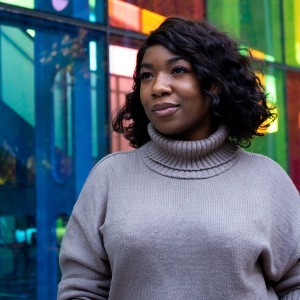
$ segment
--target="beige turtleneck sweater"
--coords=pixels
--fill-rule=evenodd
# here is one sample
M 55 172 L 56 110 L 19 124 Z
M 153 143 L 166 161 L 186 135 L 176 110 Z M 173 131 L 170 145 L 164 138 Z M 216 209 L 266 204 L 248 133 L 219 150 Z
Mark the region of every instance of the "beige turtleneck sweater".
M 263 156 L 246 152 L 227 142 L 227 130 L 222 126 L 206 140 L 189 142 L 170 140 L 159 134 L 150 123 L 148 130 L 152 140 L 139 149 L 130 152 L 111 154 L 100 161 L 94 168 L 88 178 L 73 211 L 62 244 L 60 255 L 62 279 L 59 285 L 58 299 L 164 300 L 228 299 L 233 300 L 275 299 L 300 300 L 300 266 L 297 262 L 300 257 L 300 201 L 298 192 L 285 172 L 277 163 Z

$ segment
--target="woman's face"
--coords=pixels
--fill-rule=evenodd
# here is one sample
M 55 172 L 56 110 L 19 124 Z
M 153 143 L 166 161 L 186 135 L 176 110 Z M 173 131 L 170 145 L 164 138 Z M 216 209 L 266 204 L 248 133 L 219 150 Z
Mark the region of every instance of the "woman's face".
M 142 61 L 140 73 L 141 82 L 140 93 L 140 98 L 146 114 L 150 121 L 158 131 L 175 139 L 192 141 L 207 138 L 211 133 L 211 118 L 209 112 L 209 98 L 203 94 L 200 87 L 200 83 L 190 63 L 178 55 L 174 54 L 162 45 L 156 45 L 148 48 L 145 53 Z

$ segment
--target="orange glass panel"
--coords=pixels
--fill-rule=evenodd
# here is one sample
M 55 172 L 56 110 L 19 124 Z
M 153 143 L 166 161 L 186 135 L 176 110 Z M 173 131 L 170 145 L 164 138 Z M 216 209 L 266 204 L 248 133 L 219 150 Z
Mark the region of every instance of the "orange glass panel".
M 264 55 L 266 54 L 258 50 L 251 48 L 253 49 L 249 49 L 252 56 L 257 59 L 264 60 L 266 55 Z
M 112 26 L 119 27 L 127 29 L 136 31 L 140 31 L 141 30 L 140 19 L 140 8 L 136 6 L 129 3 L 124 2 L 120 0 L 109 0 L 109 9 L 110 25 Z

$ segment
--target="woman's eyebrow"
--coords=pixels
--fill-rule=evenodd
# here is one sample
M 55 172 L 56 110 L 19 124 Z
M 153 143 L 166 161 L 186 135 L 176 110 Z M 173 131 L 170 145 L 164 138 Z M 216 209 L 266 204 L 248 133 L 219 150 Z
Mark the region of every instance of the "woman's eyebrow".
M 142 63 L 141 66 L 141 68 L 147 68 L 151 69 L 153 66 L 153 64 L 149 63 Z
M 183 60 L 184 58 L 180 56 L 177 56 L 173 57 L 167 60 L 165 64 L 168 65 L 170 65 L 180 60 Z M 154 64 L 145 62 L 141 64 L 141 68 L 149 68 L 149 69 L 153 68 L 153 65 Z
M 182 60 L 185 58 L 178 56 L 174 56 L 176 57 L 172 57 L 172 58 L 167 60 L 166 63 L 166 65 L 170 65 L 180 60 Z

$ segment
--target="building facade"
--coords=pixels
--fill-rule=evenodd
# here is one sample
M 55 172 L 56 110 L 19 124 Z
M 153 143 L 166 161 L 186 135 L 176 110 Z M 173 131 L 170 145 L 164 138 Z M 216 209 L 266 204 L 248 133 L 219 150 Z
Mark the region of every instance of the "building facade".
M 157 27 L 167 16 L 178 15 L 202 20 L 206 19 L 221 29 L 233 35 L 241 44 L 250 48 L 253 56 L 263 62 L 262 74 L 258 74 L 268 91 L 270 104 L 275 104 L 279 117 L 262 138 L 256 138 L 249 150 L 267 155 L 279 163 L 290 175 L 296 186 L 300 191 L 300 0 L 291 0 L 100 0 L 0 0 L 0 299 L 56 299 L 57 285 L 60 278 L 58 255 L 66 224 L 87 175 L 96 162 L 110 152 L 131 149 L 122 137 L 112 133 L 110 123 L 118 107 L 123 103 L 125 94 L 131 87 L 137 49 L 150 31 Z

